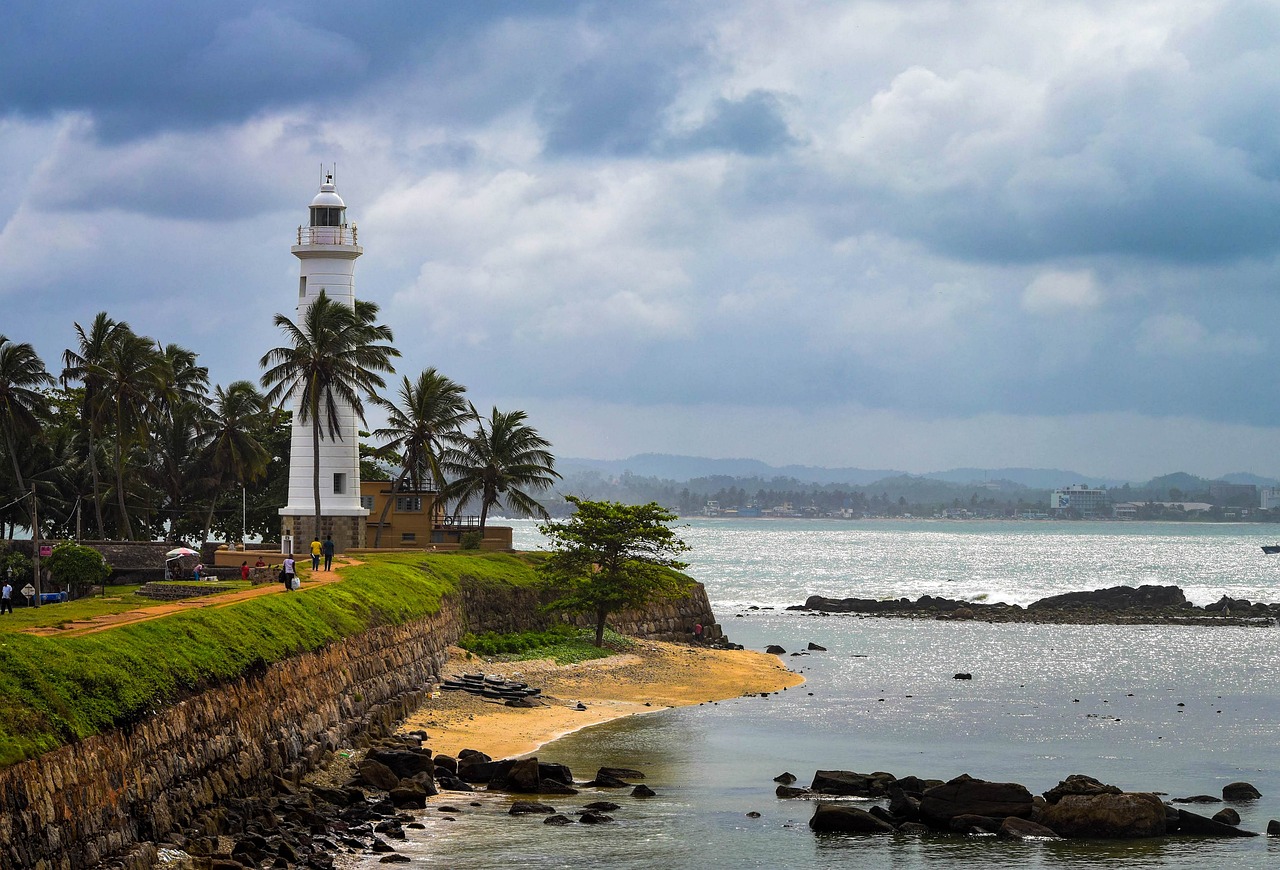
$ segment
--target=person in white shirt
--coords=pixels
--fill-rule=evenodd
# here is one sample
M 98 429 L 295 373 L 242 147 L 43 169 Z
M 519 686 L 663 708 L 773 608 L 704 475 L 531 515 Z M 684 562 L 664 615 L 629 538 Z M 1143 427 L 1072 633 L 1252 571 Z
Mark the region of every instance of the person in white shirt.
M 296 573 L 296 563 L 290 554 L 284 559 L 282 571 L 282 581 L 286 591 L 292 591 L 292 583 Z

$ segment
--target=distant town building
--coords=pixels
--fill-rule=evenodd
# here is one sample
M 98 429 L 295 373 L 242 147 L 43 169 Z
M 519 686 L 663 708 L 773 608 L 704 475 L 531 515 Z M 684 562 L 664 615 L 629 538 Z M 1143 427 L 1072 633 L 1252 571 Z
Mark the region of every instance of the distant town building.
M 1236 484 L 1220 481 L 1214 481 L 1209 484 L 1209 494 L 1211 502 L 1219 504 L 1253 505 L 1258 499 L 1258 486 L 1251 484 Z
M 1108 491 L 1104 489 L 1094 489 L 1082 484 L 1078 484 L 1054 490 L 1050 498 L 1050 510 L 1055 513 L 1062 514 L 1070 512 L 1080 516 L 1110 515 L 1110 499 Z
M 1271 510 L 1280 508 L 1280 487 L 1265 487 L 1260 490 L 1260 507 L 1264 510 Z

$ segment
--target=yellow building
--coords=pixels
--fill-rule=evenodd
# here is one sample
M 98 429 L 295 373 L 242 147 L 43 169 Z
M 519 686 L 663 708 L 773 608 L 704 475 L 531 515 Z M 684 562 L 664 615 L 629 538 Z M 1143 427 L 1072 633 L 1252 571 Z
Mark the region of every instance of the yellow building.
M 479 531 L 479 518 L 472 516 L 455 518 L 446 514 L 438 499 L 439 493 L 433 490 L 392 492 L 392 481 L 360 481 L 360 505 L 369 511 L 364 544 L 368 548 L 389 549 L 454 549 L 459 547 L 463 535 L 470 531 Z M 512 550 L 512 531 L 510 527 L 486 525 L 481 548 L 487 550 Z

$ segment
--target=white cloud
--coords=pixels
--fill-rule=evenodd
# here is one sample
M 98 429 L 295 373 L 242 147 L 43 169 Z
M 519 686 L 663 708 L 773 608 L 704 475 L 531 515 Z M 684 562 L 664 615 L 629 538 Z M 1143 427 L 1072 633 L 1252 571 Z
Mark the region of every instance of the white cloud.
M 1262 353 L 1266 348 L 1260 337 L 1234 329 L 1211 331 L 1191 315 L 1173 313 L 1154 315 L 1139 323 L 1135 346 L 1139 352 L 1153 356 L 1182 356 L 1192 354 L 1217 355 L 1254 355 Z
M 1036 315 L 1053 315 L 1073 311 L 1094 309 L 1101 303 L 1102 297 L 1093 274 L 1089 269 L 1069 272 L 1054 271 L 1038 274 L 1027 286 L 1022 295 L 1021 302 L 1023 310 Z

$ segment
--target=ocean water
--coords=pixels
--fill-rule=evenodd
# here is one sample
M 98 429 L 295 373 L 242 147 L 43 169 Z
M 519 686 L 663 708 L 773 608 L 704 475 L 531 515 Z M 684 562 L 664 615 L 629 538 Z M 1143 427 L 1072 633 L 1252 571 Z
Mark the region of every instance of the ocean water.
M 1197 605 L 1229 596 L 1280 602 L 1280 557 L 1264 557 L 1259 546 L 1277 538 L 1270 526 L 1240 525 L 694 520 L 680 530 L 692 547 L 689 572 L 706 585 L 720 621 L 733 640 L 755 649 L 775 642 L 794 652 L 815 641 L 828 651 L 782 658 L 808 681 L 786 692 L 666 711 L 586 729 L 541 748 L 539 758 L 567 763 L 584 780 L 603 764 L 640 768 L 659 796 L 644 801 L 602 792 L 547 801 L 566 814 L 595 799 L 622 803 L 611 826 L 544 827 L 540 817 L 508 817 L 502 796 L 448 796 L 457 813 L 421 812 L 425 828 L 397 847 L 418 867 L 483 868 L 504 866 L 649 868 L 692 863 L 730 867 L 1034 867 L 1243 868 L 1280 866 L 1280 838 L 1008 843 L 991 838 L 818 836 L 809 831 L 810 801 L 775 799 L 773 777 L 787 770 L 807 785 L 816 769 L 837 768 L 947 779 L 960 774 L 1022 783 L 1038 794 L 1072 773 L 1088 774 L 1126 789 L 1159 791 L 1171 797 L 1219 793 L 1225 783 L 1246 779 L 1264 793 L 1261 801 L 1237 806 L 1246 829 L 1263 832 L 1269 819 L 1280 818 L 1280 629 L 1255 627 L 990 625 L 786 612 L 809 595 L 914 598 L 923 594 L 1024 604 L 1049 594 L 1123 584 L 1178 584 Z M 517 522 L 517 547 L 538 547 L 535 525 Z M 1190 806 L 1211 815 L 1222 805 Z M 952 679 L 960 671 L 973 673 L 971 682 Z

